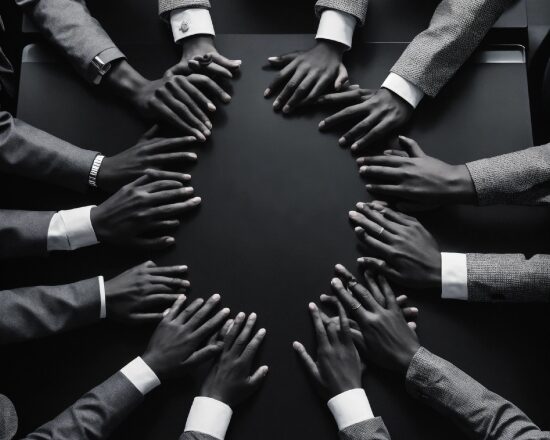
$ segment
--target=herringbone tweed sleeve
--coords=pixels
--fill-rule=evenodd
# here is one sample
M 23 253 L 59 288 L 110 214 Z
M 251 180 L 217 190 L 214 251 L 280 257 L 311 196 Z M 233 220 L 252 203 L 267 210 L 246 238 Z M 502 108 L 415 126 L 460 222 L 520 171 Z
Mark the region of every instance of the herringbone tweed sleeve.
M 429 96 L 434 97 L 452 77 L 473 52 L 481 42 L 486 34 L 506 8 L 516 0 L 443 0 L 436 9 L 428 28 L 418 35 L 414 39 L 408 46 L 391 71 L 413 83 Z
M 409 367 L 406 378 L 406 385 L 409 392 L 415 397 L 425 402 L 440 413 L 450 418 L 466 434 L 468 438 L 490 440 L 550 440 L 550 433 L 541 431 L 522 411 L 510 402 L 486 388 L 452 364 L 434 355 L 424 348 L 420 348 L 414 357 Z
M 466 163 L 476 190 L 479 205 L 504 204 L 541 205 L 550 204 L 550 143 L 494 157 Z
M 181 435 L 180 440 L 220 440 L 213 437 L 211 436 L 203 433 L 191 431 L 186 431 L 188 432 L 185 432 Z
M 550 255 L 537 255 L 527 258 L 521 254 L 467 254 L 468 299 L 471 301 L 488 302 L 550 302 Z
M 173 10 L 181 8 L 205 8 L 209 9 L 211 6 L 209 0 L 159 0 L 159 14 L 165 18 L 167 14 Z
M 342 440 L 390 440 L 391 438 L 381 417 L 377 417 L 372 419 L 352 425 L 339 432 L 339 438 Z
M 326 9 L 332 9 L 341 11 L 347 13 L 356 17 L 361 25 L 364 24 L 365 19 L 368 5 L 368 0 L 318 0 L 315 6 L 315 11 L 318 17 Z

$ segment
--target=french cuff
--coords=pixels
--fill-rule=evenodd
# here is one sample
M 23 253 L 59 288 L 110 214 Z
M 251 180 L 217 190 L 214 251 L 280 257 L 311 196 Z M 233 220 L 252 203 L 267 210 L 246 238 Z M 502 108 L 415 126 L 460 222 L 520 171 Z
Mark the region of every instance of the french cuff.
M 329 40 L 343 44 L 349 49 L 351 49 L 354 30 L 358 20 L 353 16 L 347 13 L 335 10 L 328 9 L 323 11 L 320 19 L 317 33 L 315 38 Z
M 416 108 L 424 96 L 424 92 L 414 84 L 406 79 L 392 72 L 388 76 L 381 86 L 382 87 L 392 91 L 409 103 L 414 108 Z
M 133 385 L 140 391 L 142 395 L 145 395 L 162 383 L 154 372 L 145 362 L 141 357 L 137 357 L 132 361 L 120 370 Z
M 442 298 L 447 299 L 468 300 L 467 269 L 467 258 L 466 254 L 456 253 L 441 253 L 441 262 Z
M 106 318 L 106 297 L 105 288 L 104 277 L 99 275 L 98 279 L 100 296 L 100 319 L 102 319 Z
M 53 215 L 48 228 L 47 247 L 47 251 L 64 250 L 73 250 L 84 247 L 94 245 L 98 243 L 91 221 L 90 214 L 91 209 L 96 206 L 88 206 L 70 210 L 60 211 Z
M 330 399 L 327 404 L 335 420 L 340 431 L 352 425 L 374 418 L 374 416 L 369 401 L 363 388 L 357 388 L 342 393 Z
M 220 440 L 224 440 L 232 415 L 232 409 L 226 404 L 218 400 L 207 397 L 195 397 L 187 419 L 184 432 L 192 431 L 208 435 Z
M 215 36 L 215 33 L 213 23 L 208 9 L 198 8 L 192 8 L 188 9 L 178 9 L 171 11 L 170 20 L 174 41 L 178 42 L 183 39 L 194 35 L 203 34 Z

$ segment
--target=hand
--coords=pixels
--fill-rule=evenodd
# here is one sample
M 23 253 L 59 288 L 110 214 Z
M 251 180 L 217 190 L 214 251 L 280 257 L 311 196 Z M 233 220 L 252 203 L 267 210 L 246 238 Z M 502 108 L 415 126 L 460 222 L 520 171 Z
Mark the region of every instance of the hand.
M 189 210 L 198 206 L 201 201 L 200 197 L 192 197 L 194 188 L 184 187 L 182 183 L 174 180 L 153 180 L 161 179 L 165 176 L 164 172 L 153 171 L 125 186 L 100 205 L 91 210 L 91 222 L 96 235 L 99 242 L 139 247 L 151 249 L 162 249 L 175 243 L 173 236 L 164 235 L 163 230 L 179 226 L 179 222 L 176 217 Z M 151 238 L 151 233 L 156 234 Z
M 338 141 L 341 146 L 351 145 L 351 151 L 355 153 L 365 151 L 384 140 L 401 127 L 412 117 L 413 107 L 400 97 L 387 89 L 382 88 L 378 90 L 355 89 L 338 94 L 328 95 L 323 98 L 321 102 L 330 104 L 347 105 L 344 109 L 320 122 L 319 129 L 329 131 L 342 124 L 354 123 L 360 120 L 354 127 L 343 135 Z
M 268 372 L 268 366 L 261 366 L 251 375 L 252 364 L 266 333 L 265 329 L 261 329 L 254 334 L 252 332 L 257 317 L 255 313 L 250 314 L 247 320 L 245 314 L 241 312 L 236 317 L 229 331 L 224 338 L 224 346 L 220 358 L 210 371 L 202 387 L 200 395 L 212 398 L 225 403 L 231 408 L 247 399 L 258 390 Z
M 273 103 L 273 108 L 277 111 L 281 109 L 285 113 L 289 113 L 296 108 L 313 102 L 322 94 L 332 87 L 338 90 L 349 80 L 346 68 L 342 63 L 342 58 L 345 47 L 338 43 L 321 40 L 311 49 L 270 58 L 268 60 L 272 66 L 282 69 L 264 92 L 266 99 L 278 91 L 283 89 Z
M 346 289 L 340 278 L 334 278 L 331 282 L 333 290 L 349 315 L 356 320 L 363 334 L 366 347 L 367 359 L 382 367 L 405 375 L 412 359 L 420 347 L 417 335 L 407 324 L 397 303 L 392 290 L 384 277 L 380 276 L 374 281 L 385 298 L 385 306 L 380 305 L 374 298 L 367 289 L 361 289 L 359 284 L 353 285 Z
M 416 219 L 405 214 L 394 211 L 387 207 L 380 207 L 375 203 L 357 203 L 357 211 L 350 211 L 349 216 L 358 237 L 372 255 L 377 258 L 360 258 L 358 261 L 371 271 L 381 273 L 391 280 L 409 287 L 424 288 L 441 286 L 441 256 L 438 245 L 433 237 Z
M 190 284 L 184 277 L 187 271 L 187 266 L 157 267 L 154 262 L 149 261 L 124 272 L 111 280 L 105 282 L 105 289 L 107 317 L 117 321 L 139 323 L 159 322 L 163 317 L 163 312 L 174 304 L 178 297 L 189 288 Z
M 133 69 L 126 60 L 115 63 L 105 78 L 106 85 L 117 92 L 140 112 L 143 117 L 165 122 L 184 133 L 195 137 L 203 142 L 211 133 L 212 124 L 206 113 L 216 111 L 216 107 L 204 92 L 206 91 L 218 98 L 223 102 L 229 102 L 231 98 L 222 88 L 211 79 L 203 75 L 193 74 L 188 76 L 176 75 L 166 75 L 162 78 L 151 81 L 146 79 Z
M 369 192 L 378 196 L 401 200 L 430 204 L 475 203 L 476 195 L 474 184 L 468 170 L 465 165 L 454 166 L 426 155 L 414 140 L 400 136 L 399 141 L 401 146 L 405 148 L 407 156 L 398 156 L 389 151 L 385 152 L 383 156 L 365 157 L 358 160 L 360 166 L 359 173 L 370 182 L 365 186 Z
M 122 152 L 110 157 L 105 157 L 101 165 L 97 178 L 98 187 L 109 192 L 113 192 L 125 185 L 144 175 L 149 170 L 155 170 L 162 169 L 187 162 L 193 163 L 198 159 L 196 153 L 180 151 L 196 141 L 195 137 L 188 137 L 168 139 L 156 137 L 151 137 L 154 132 L 150 131 L 134 146 Z M 183 173 L 166 171 L 166 176 L 171 180 L 186 182 L 190 180 L 191 176 Z
M 205 342 L 221 328 L 227 320 L 230 311 L 227 307 L 214 314 L 213 312 L 220 300 L 220 295 L 215 294 L 205 302 L 200 298 L 195 300 L 184 309 L 185 295 L 181 295 L 157 327 L 142 358 L 161 380 L 183 373 L 188 367 L 213 357 L 221 351 L 223 344 L 219 342 L 205 345 Z
M 180 62 L 167 71 L 172 75 L 188 75 L 195 72 L 214 77 L 233 78 L 235 73 L 239 70 L 242 62 L 239 60 L 231 60 L 219 54 L 214 44 L 214 37 L 206 35 L 196 35 L 182 40 L 182 56 Z M 208 64 L 204 61 L 210 61 Z
M 317 342 L 317 362 L 314 361 L 300 342 L 294 342 L 293 346 L 311 377 L 318 387 L 324 398 L 329 399 L 346 391 L 361 387 L 363 368 L 359 354 L 353 342 L 351 331 L 348 320 L 341 305 L 338 302 L 339 318 L 339 325 L 334 324 L 331 320 L 327 326 L 323 324 L 319 310 L 315 303 L 310 303 L 309 307 L 313 321 Z

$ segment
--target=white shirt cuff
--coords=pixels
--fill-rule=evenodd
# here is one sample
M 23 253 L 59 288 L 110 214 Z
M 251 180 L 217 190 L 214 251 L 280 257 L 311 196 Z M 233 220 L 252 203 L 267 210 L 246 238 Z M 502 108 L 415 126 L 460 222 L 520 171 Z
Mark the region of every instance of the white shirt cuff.
M 315 39 L 323 39 L 335 41 L 345 45 L 349 49 L 351 49 L 354 30 L 358 20 L 353 16 L 344 12 L 328 9 L 322 12 L 316 36 Z
M 414 108 L 416 108 L 424 96 L 424 92 L 411 82 L 392 72 L 388 76 L 384 82 L 381 87 L 385 88 L 392 91 L 397 94 L 406 101 Z
M 218 400 L 206 397 L 195 397 L 186 422 L 185 432 L 191 431 L 205 434 L 220 440 L 224 440 L 233 412 L 229 406 Z
M 100 319 L 102 319 L 106 318 L 106 299 L 105 288 L 104 277 L 99 275 L 98 280 L 99 284 L 100 300 Z
M 48 229 L 47 246 L 47 251 L 62 250 L 74 250 L 79 248 L 97 244 L 98 242 L 96 235 L 91 222 L 90 212 L 94 205 L 70 210 L 60 211 L 53 216 Z
M 354 424 L 374 418 L 372 410 L 365 391 L 361 388 L 358 388 L 347 391 L 336 396 L 329 400 L 327 404 L 335 420 L 340 431 Z
M 456 253 L 441 253 L 441 268 L 442 290 L 442 298 L 447 299 L 468 300 L 467 271 L 467 258 L 466 254 Z
M 146 394 L 161 384 L 161 383 L 154 371 L 143 361 L 141 357 L 137 357 L 132 361 L 120 370 L 135 387 L 144 395 Z
M 170 21 L 174 39 L 175 43 L 176 42 L 188 37 L 199 34 L 215 35 L 213 23 L 208 9 L 198 8 L 180 9 L 171 10 Z

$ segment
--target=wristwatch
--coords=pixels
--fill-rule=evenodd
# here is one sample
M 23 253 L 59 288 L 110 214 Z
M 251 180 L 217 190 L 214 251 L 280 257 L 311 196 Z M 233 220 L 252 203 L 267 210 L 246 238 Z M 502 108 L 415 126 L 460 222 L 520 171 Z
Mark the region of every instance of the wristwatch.
M 97 177 L 103 160 L 104 160 L 105 156 L 98 154 L 95 158 L 92 165 L 89 175 L 88 182 L 90 186 L 96 188 L 97 186 Z

